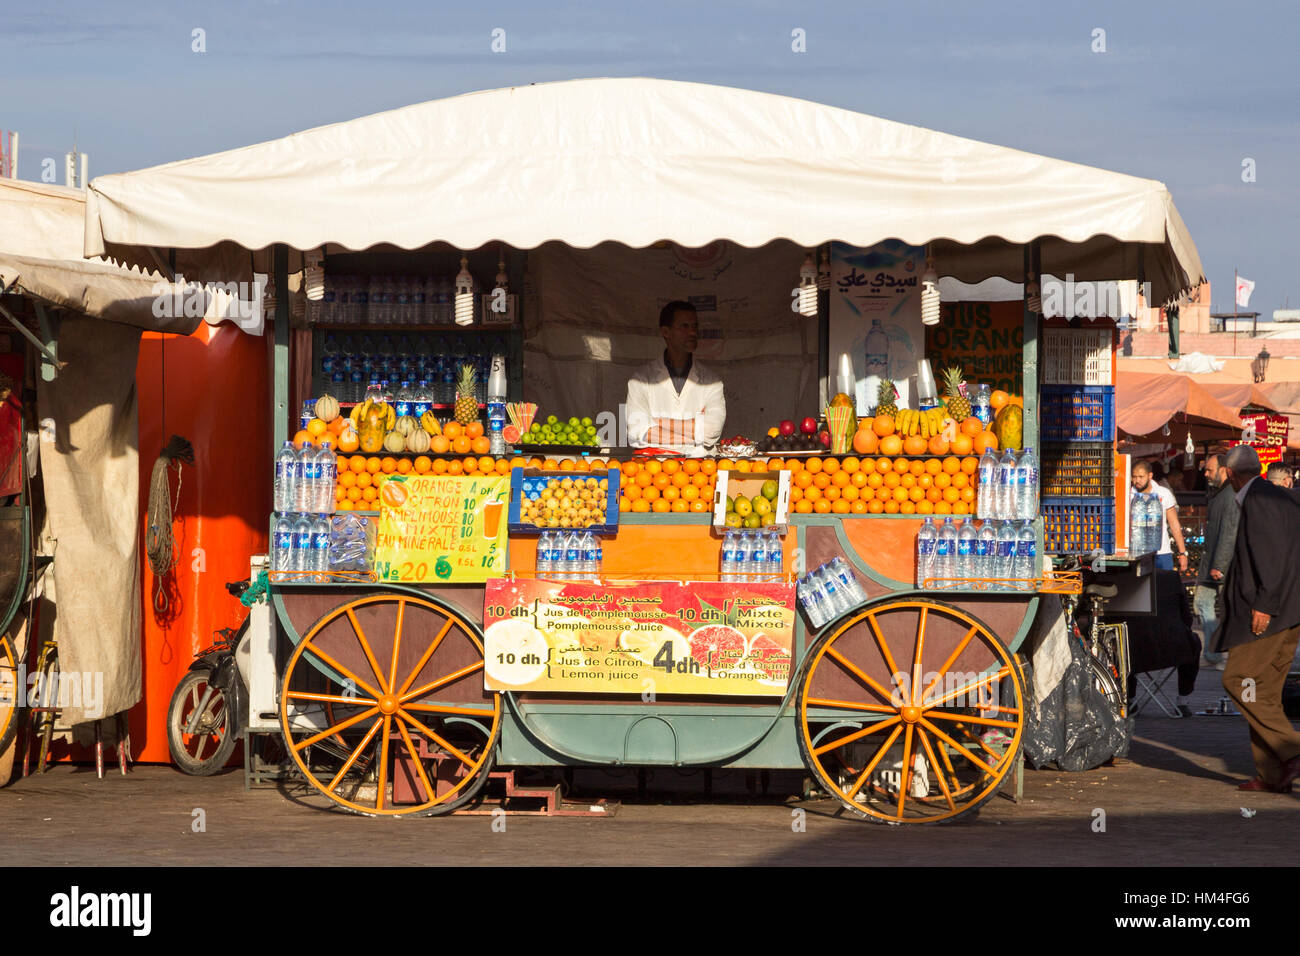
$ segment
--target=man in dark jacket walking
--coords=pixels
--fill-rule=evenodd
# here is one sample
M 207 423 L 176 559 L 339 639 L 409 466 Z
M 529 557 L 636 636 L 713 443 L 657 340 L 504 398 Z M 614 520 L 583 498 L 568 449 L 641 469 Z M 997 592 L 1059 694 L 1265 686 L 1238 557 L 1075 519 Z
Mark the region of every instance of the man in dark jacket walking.
M 1226 481 L 1227 473 L 1223 466 L 1223 455 L 1215 453 L 1208 456 L 1203 463 L 1209 498 L 1204 535 L 1204 547 L 1198 570 L 1193 609 L 1202 622 L 1206 662 L 1221 669 L 1227 655 L 1210 650 L 1212 639 L 1218 627 L 1216 603 L 1232 559 L 1237 533 L 1239 510 L 1234 490 Z
M 1224 587 L 1225 615 L 1215 638 L 1215 650 L 1230 650 L 1222 683 L 1248 721 L 1257 777 L 1239 786 L 1239 790 L 1287 792 L 1300 772 L 1300 734 L 1291 725 L 1282 706 L 1282 690 L 1300 638 L 1300 564 L 1295 553 L 1300 537 L 1300 504 L 1286 491 L 1263 479 L 1257 453 L 1247 445 L 1233 447 L 1224 458 L 1228 481 L 1235 490 L 1241 510 L 1234 556 Z

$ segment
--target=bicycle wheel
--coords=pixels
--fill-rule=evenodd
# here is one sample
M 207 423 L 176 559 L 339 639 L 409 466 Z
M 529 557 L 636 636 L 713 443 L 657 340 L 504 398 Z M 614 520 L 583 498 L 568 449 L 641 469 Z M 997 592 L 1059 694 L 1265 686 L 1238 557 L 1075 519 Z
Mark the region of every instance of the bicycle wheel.
M 182 771 L 188 774 L 203 776 L 215 774 L 225 766 L 237 743 L 235 707 L 224 692 L 209 682 L 210 672 L 204 669 L 188 671 L 182 678 L 173 694 L 168 712 L 167 728 L 169 749 L 173 760 Z
M 12 641 L 8 634 L 0 635 L 0 754 L 7 749 L 15 736 L 19 725 L 23 690 L 19 685 L 19 672 L 17 655 Z

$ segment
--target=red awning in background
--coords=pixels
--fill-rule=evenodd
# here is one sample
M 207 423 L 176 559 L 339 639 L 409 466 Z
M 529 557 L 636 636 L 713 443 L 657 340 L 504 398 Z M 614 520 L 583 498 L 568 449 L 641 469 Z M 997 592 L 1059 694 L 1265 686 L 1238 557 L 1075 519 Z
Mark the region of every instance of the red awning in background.
M 1240 428 L 1238 409 L 1220 400 L 1209 388 L 1184 375 L 1120 372 L 1116 381 L 1117 429 L 1133 437 L 1152 435 L 1176 418 L 1187 424 L 1205 427 L 1226 433 Z

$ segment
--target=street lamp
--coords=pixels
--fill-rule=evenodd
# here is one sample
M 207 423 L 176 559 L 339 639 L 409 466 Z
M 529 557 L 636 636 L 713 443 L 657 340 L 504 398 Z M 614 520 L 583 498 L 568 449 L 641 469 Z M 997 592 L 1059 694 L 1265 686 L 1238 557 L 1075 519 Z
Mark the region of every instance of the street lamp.
M 1251 367 L 1255 384 L 1265 382 L 1266 373 L 1270 357 L 1271 357 L 1265 345 L 1251 363 Z

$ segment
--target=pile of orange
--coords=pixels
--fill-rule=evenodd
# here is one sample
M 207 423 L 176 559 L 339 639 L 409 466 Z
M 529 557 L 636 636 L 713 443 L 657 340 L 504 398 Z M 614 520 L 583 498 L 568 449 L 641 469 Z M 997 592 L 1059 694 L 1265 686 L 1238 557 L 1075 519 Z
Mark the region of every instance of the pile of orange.
M 951 454 L 957 456 L 980 455 L 987 449 L 998 450 L 998 440 L 992 431 L 987 430 L 979 418 L 971 415 L 956 427 L 954 437 L 950 440 L 940 436 L 923 437 L 919 435 L 901 436 L 895 433 L 895 422 L 891 416 L 885 415 L 861 419 L 853 440 L 853 450 L 860 455 L 884 455 L 892 458 L 900 455 L 917 456 L 929 454 L 942 456 Z M 996 393 L 1000 403 L 994 406 L 994 410 L 1012 401 L 1004 392 Z
M 711 459 L 651 459 L 621 463 L 612 462 L 610 467 L 617 467 L 621 472 L 619 512 L 648 513 L 707 513 L 712 511 L 717 471 L 730 469 L 747 471 L 756 470 L 749 461 L 735 462 L 729 460 L 715 461 Z

